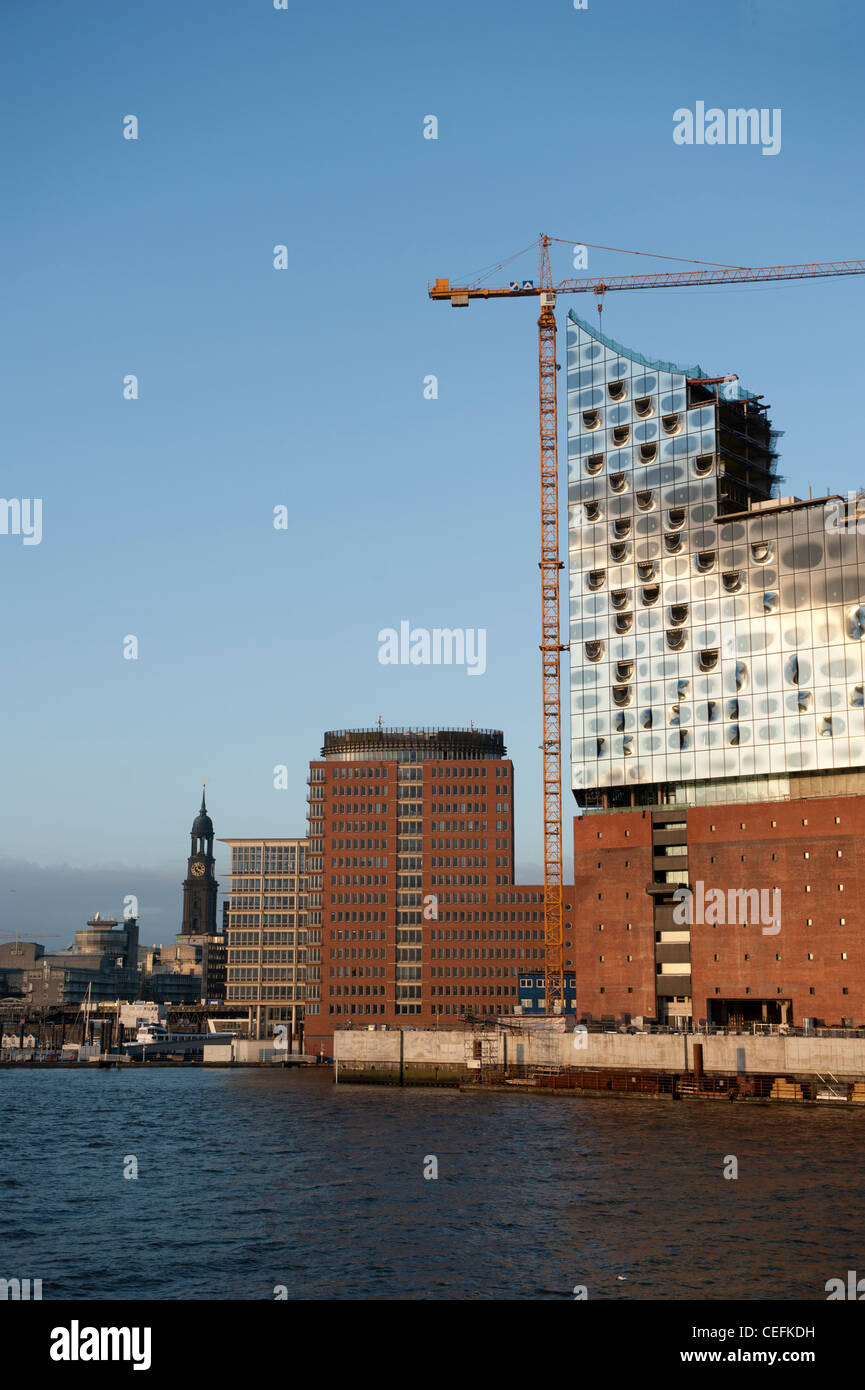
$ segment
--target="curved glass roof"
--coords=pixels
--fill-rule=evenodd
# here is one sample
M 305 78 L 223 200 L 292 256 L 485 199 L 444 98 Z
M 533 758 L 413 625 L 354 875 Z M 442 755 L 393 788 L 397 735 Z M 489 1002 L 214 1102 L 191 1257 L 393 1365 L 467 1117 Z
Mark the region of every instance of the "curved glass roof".
M 704 378 L 710 376 L 699 365 L 686 366 L 653 358 L 627 347 L 602 333 L 599 329 L 578 316 L 573 310 L 568 310 L 568 319 L 595 340 L 618 354 L 653 370 L 683 375 L 690 378 Z M 729 388 L 736 393 L 727 398 L 744 399 L 752 397 L 756 394 L 745 389 L 739 381 L 729 383 Z
M 568 319 L 582 329 L 590 336 L 611 350 L 624 357 L 628 358 L 654 370 L 680 374 L 690 377 L 701 377 L 709 375 L 699 366 L 692 367 L 655 359 L 631 349 L 608 337 L 598 329 L 579 317 L 573 310 L 569 310 Z

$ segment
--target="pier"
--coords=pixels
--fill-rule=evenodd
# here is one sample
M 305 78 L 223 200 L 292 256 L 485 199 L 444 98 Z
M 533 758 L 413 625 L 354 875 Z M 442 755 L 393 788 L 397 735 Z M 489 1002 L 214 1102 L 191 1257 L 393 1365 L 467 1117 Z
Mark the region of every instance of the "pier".
M 476 1087 L 530 1090 L 538 1094 L 630 1094 L 670 1099 L 809 1101 L 852 1105 L 865 1104 L 865 1036 L 791 1036 L 780 1033 L 639 1033 L 499 1027 L 454 1031 L 422 1030 L 347 1030 L 334 1034 L 335 1080 L 341 1084 Z

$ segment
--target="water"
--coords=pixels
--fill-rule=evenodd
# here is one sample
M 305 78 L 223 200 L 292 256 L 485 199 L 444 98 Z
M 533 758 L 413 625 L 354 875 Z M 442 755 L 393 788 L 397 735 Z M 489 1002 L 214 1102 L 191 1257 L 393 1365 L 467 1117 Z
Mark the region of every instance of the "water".
M 568 1299 L 580 1283 L 593 1299 L 826 1299 L 825 1280 L 865 1266 L 861 1164 L 865 1113 L 801 1107 L 516 1095 L 333 1085 L 328 1070 L 165 1070 L 0 1072 L 0 1277 L 42 1278 L 44 1298 L 273 1299 L 275 1286 L 286 1285 L 289 1298 Z M 738 1158 L 738 1180 L 722 1177 L 727 1154 Z M 438 1179 L 422 1177 L 427 1155 L 438 1158 Z M 134 1155 L 139 1179 L 123 1179 L 124 1162 Z

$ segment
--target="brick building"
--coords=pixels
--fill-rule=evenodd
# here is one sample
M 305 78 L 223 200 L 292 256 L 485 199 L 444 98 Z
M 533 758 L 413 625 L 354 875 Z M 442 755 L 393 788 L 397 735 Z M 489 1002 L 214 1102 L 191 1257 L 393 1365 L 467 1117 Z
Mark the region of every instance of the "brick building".
M 865 899 L 865 868 L 860 851 L 865 831 L 865 773 L 823 778 L 822 794 L 784 800 L 669 809 L 652 808 L 582 816 L 574 821 L 575 870 L 580 916 L 576 953 L 579 1010 L 597 1017 L 622 1012 L 734 1025 L 754 1021 L 799 1024 L 808 1017 L 833 1025 L 860 1026 L 865 1022 L 865 931 L 862 904 Z M 670 896 L 681 885 L 690 889 L 695 910 L 687 913 L 688 898 L 682 891 L 680 907 Z
M 328 1053 L 334 1029 L 347 1026 L 455 1026 L 468 1015 L 484 1017 L 511 1012 L 518 1001 L 518 975 L 543 968 L 543 886 L 514 884 L 513 849 L 514 773 L 501 732 L 470 729 L 380 729 L 327 732 L 320 759 L 309 764 L 309 899 L 305 1041 L 307 1051 Z M 573 892 L 565 889 L 566 954 L 573 949 Z

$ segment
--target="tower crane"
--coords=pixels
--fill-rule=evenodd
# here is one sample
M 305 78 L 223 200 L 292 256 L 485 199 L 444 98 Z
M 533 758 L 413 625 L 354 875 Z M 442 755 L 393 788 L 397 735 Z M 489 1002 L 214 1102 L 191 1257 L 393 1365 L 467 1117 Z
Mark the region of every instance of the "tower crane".
M 541 641 L 544 867 L 545 1011 L 548 1016 L 565 1010 L 562 880 L 561 738 L 560 656 L 570 645 L 560 641 L 559 582 L 563 562 L 559 558 L 556 353 L 555 297 L 561 293 L 595 293 L 601 310 L 603 295 L 611 291 L 703 285 L 732 284 L 865 274 L 865 259 L 764 267 L 723 266 L 701 261 L 702 270 L 678 270 L 602 278 L 584 277 L 552 283 L 550 259 L 551 236 L 538 237 L 538 280 L 512 280 L 506 288 L 481 285 L 452 286 L 448 279 L 437 279 L 427 289 L 433 301 L 449 301 L 453 307 L 467 307 L 472 299 L 539 297 L 538 333 L 541 544 Z

